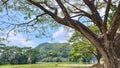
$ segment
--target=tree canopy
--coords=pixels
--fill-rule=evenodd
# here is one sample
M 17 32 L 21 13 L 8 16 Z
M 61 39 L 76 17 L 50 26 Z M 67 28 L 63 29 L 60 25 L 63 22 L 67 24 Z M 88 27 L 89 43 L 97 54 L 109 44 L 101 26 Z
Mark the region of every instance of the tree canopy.
M 7 46 L 3 44 L 1 44 L 0 47 L 0 65 L 3 64 L 32 64 L 37 62 L 37 58 L 39 53 L 40 52 L 36 50 L 36 49 L 28 47 L 21 48 L 16 46 Z
M 38 45 L 36 48 L 40 53 L 38 57 L 38 61 L 43 62 L 67 62 L 68 60 L 69 54 L 72 48 L 72 46 L 70 44 L 66 43 L 45 43 Z
M 73 48 L 71 54 L 70 52 L 70 57 L 69 55 L 70 59 L 74 60 L 74 57 L 76 61 L 79 61 L 80 59 L 85 62 L 90 62 L 90 61 L 94 56 L 96 58 L 98 63 L 100 63 L 101 55 L 97 48 L 94 47 L 89 41 L 90 40 L 88 40 L 79 33 L 80 32 L 75 31 L 71 38 L 70 38 L 69 42 L 72 43 Z M 96 30 L 95 28 L 94 30 Z

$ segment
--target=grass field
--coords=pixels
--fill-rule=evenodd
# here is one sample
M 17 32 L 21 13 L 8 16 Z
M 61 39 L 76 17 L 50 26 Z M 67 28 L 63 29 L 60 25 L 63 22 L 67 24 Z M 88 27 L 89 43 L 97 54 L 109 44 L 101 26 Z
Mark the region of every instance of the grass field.
M 91 64 L 75 64 L 71 63 L 73 64 L 63 63 L 42 63 L 38 64 L 33 64 L 19 65 L 4 65 L 0 66 L 0 68 L 89 68 L 90 65 L 91 67 Z

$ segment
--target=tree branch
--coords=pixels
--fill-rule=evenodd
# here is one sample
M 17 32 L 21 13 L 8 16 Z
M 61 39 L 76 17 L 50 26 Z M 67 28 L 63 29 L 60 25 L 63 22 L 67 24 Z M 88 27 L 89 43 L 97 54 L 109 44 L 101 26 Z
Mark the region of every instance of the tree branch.
M 94 33 L 87 27 L 80 22 L 72 19 L 67 19 L 58 17 L 58 16 L 53 13 L 49 11 L 39 4 L 31 0 L 26 0 L 29 2 L 38 7 L 42 10 L 49 15 L 56 21 L 59 23 L 64 25 L 75 29 L 82 33 L 85 37 L 91 41 L 95 46 L 101 48 L 102 46 L 101 47 L 102 42 L 101 44 L 100 40 L 96 34 Z M 68 15 L 67 11 L 63 5 L 60 0 L 56 0 L 61 7 L 62 9 L 66 16 L 67 15 Z M 62 4 L 62 5 L 61 6 L 61 4 Z M 64 8 L 62 8 L 62 7 L 63 7 Z
M 36 16 L 35 18 L 26 23 L 22 23 L 22 24 L 17 24 L 18 26 L 27 24 L 27 26 L 32 26 L 35 25 L 37 22 L 35 22 L 34 24 L 30 24 L 32 22 L 39 19 L 38 18 L 46 14 L 46 13 L 44 13 Z M 29 24 L 30 24 L 30 25 Z
M 68 14 L 67 10 L 63 4 L 62 4 L 61 0 L 56 0 L 56 1 L 62 10 L 64 14 L 65 18 L 68 18 L 66 19 L 70 18 L 69 14 Z
M 97 55 L 94 50 L 90 50 L 89 48 L 90 54 L 91 52 L 94 56 L 98 56 Z
M 110 9 L 111 4 L 111 0 L 108 0 L 106 9 L 105 14 L 103 25 L 104 33 L 106 33 L 107 29 L 107 22 Z M 104 0 L 104 1 L 105 1 L 106 0 Z
M 56 16 L 55 14 L 51 12 L 46 9 L 41 5 L 40 4 L 35 2 L 31 0 L 27 0 L 28 2 L 36 6 L 42 10 L 46 13 L 53 17 Z
M 51 9 L 53 9 L 53 11 L 54 9 L 56 16 L 58 12 L 57 8 L 51 6 L 46 2 L 48 1 L 45 1 L 45 5 Z
M 103 33 L 102 28 L 102 20 L 95 6 L 94 5 L 94 0 L 89 1 L 91 0 L 83 0 L 86 5 L 88 6 L 92 13 L 91 17 L 92 15 L 92 20 L 99 28 L 102 33 Z
M 100 43 L 101 41 L 95 33 L 94 33 L 87 27 L 80 22 L 78 21 L 73 20 L 69 23 L 72 25 L 71 27 L 75 29 L 80 32 L 82 32 L 80 33 L 84 36 L 90 41 L 97 47 L 101 47 L 100 48 L 102 47 L 102 43 Z M 71 26 L 69 24 L 67 25 Z
M 108 31 L 108 35 L 110 35 L 111 39 L 111 41 L 114 37 L 118 28 L 119 28 L 120 22 L 120 1 L 119 4 L 116 10 L 112 20 L 111 25 Z
M 5 0 L 0 0 L 4 3 L 2 3 L 3 5 L 7 3 L 9 0 L 3 1 Z
M 84 16 L 86 16 L 91 19 L 91 15 L 83 10 L 78 8 L 74 5 L 73 5 L 67 1 L 65 0 L 64 0 L 65 2 L 74 8 L 78 10 L 77 12 L 74 12 L 68 8 L 68 10 L 69 10 L 73 13 L 80 13 L 77 15 L 81 15 L 80 14 Z

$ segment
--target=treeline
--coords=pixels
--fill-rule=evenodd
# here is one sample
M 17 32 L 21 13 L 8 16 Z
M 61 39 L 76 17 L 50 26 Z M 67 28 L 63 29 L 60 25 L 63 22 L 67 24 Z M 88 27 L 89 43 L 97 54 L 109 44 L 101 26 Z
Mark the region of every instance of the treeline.
M 32 64 L 37 62 L 37 57 L 39 53 L 37 50 L 32 48 L 28 47 L 21 48 L 16 46 L 7 46 L 3 44 L 0 44 L 0 62 L 1 66 L 3 64 Z
M 36 48 L 39 52 L 40 53 L 38 57 L 38 61 L 41 62 L 75 62 L 90 63 L 94 58 L 95 60 L 93 61 L 96 61 L 96 57 L 97 56 L 99 57 L 99 55 L 97 53 L 98 53 L 95 48 L 91 46 L 92 45 L 88 43 L 90 42 L 84 41 L 80 42 L 79 44 L 79 42 L 77 43 L 71 42 L 75 44 L 72 44 L 72 45 L 68 43 L 44 43 L 37 46 Z M 96 56 L 95 55 L 92 54 L 91 52 L 92 52 L 96 53 Z M 76 38 L 72 39 L 72 40 L 76 40 L 74 39 Z M 100 56 L 101 57 L 101 54 Z M 99 59 L 100 61 L 100 58 Z
M 39 45 L 36 48 L 26 47 L 21 48 L 16 46 L 7 46 L 3 44 L 0 44 L 0 62 L 1 66 L 3 64 L 31 64 L 39 62 L 69 62 L 67 61 L 72 62 L 90 62 L 94 56 L 95 55 L 93 55 L 89 52 L 89 48 L 90 49 L 94 50 L 95 49 L 90 47 L 92 46 L 87 46 L 87 47 L 86 51 L 84 48 L 86 48 L 86 45 L 85 47 L 81 46 L 79 46 L 83 44 L 79 44 L 79 43 L 71 45 L 67 43 L 44 43 Z M 96 52 L 95 50 L 94 52 Z
M 65 62 L 69 60 L 68 57 L 70 52 L 72 48 L 72 46 L 67 43 L 44 43 L 39 45 L 35 48 L 27 47 L 22 48 L 15 46 L 7 46 L 3 44 L 0 44 L 0 62 L 1 66 L 3 64 L 31 64 L 39 62 Z

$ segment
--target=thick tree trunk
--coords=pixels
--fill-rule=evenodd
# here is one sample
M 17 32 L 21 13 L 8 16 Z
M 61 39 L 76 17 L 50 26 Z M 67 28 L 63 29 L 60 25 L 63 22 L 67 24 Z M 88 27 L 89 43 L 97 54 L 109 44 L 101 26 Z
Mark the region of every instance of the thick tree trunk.
M 105 68 L 120 68 L 120 48 L 118 47 L 117 49 L 115 48 L 106 49 L 106 55 L 108 56 L 104 56 L 105 62 Z M 118 49 L 119 49 L 119 50 L 118 51 Z M 119 53 L 118 54 L 118 52 L 119 52 Z
M 104 40 L 104 44 L 103 51 L 104 49 L 103 53 L 105 54 L 102 54 L 104 58 L 105 62 L 105 67 L 103 68 L 120 68 L 120 34 L 118 34 L 113 38 L 115 39 L 109 39 L 109 38 L 106 40 Z
M 109 52 L 107 55 L 109 55 L 103 59 L 105 59 L 105 67 L 103 68 L 120 68 L 120 57 L 119 59 L 116 55 L 115 57 L 114 54 Z M 120 55 L 120 54 L 119 53 L 119 55 Z

